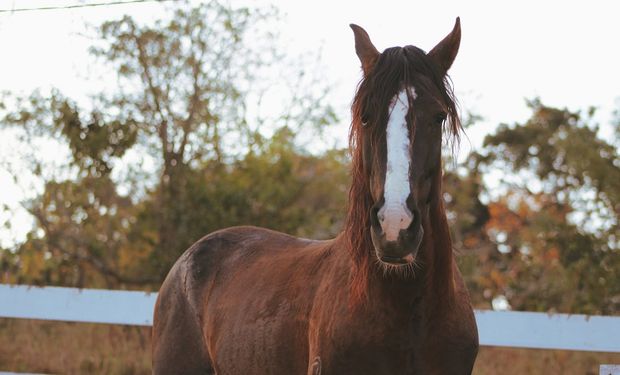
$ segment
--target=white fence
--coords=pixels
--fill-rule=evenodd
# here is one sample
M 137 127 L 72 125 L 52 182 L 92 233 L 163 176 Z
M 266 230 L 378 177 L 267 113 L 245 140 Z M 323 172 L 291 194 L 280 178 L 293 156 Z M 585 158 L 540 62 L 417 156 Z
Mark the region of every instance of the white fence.
M 148 326 L 152 324 L 152 313 L 157 294 L 144 292 L 46 287 L 13 286 L 0 284 L 0 317 L 135 325 Z M 620 317 L 555 314 L 551 315 L 543 313 L 477 310 L 476 315 L 481 345 L 529 348 L 556 349 L 605 352 L 620 352 Z
M 133 291 L 86 289 L 55 287 L 45 287 L 15 286 L 0 284 L 0 317 L 83 322 L 152 326 L 153 309 L 158 294 Z

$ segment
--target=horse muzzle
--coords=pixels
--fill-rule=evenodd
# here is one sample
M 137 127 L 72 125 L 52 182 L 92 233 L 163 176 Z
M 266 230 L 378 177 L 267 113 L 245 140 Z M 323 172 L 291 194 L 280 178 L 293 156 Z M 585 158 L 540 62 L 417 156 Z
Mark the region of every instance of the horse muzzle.
M 389 240 L 379 223 L 379 219 L 371 220 L 371 237 L 376 254 L 380 261 L 386 263 L 393 265 L 404 265 L 412 263 L 414 261 L 419 249 L 424 235 L 424 231 L 421 224 L 420 215 L 415 215 L 410 225 L 406 228 L 399 231 L 396 240 Z

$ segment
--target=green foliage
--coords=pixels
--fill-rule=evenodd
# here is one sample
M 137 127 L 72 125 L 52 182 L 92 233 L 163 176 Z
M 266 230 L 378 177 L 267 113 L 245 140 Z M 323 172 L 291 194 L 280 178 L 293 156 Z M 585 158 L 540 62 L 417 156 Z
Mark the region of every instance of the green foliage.
M 211 170 L 197 185 L 204 188 L 201 195 L 205 199 L 200 206 L 207 207 L 214 212 L 210 216 L 216 220 L 211 227 L 218 228 L 245 223 L 249 223 L 307 237 L 328 238 L 337 234 L 344 216 L 344 208 L 349 179 L 346 167 L 347 162 L 344 150 L 335 150 L 319 156 L 306 154 L 296 148 L 293 139 L 293 135 L 289 129 L 285 128 L 277 132 L 272 139 L 259 150 L 248 153 L 245 158 L 236 162 L 224 171 Z
M 77 109 L 67 101 L 63 101 L 58 109 L 59 113 L 56 122 L 61 131 L 62 135 L 66 138 L 76 165 L 89 176 L 106 176 L 112 171 L 111 161 L 122 157 L 126 151 L 136 143 L 138 131 L 135 121 L 129 120 L 125 122 L 114 120 L 105 122 L 99 112 L 92 112 L 90 121 L 85 123 L 81 120 Z
M 219 229 L 237 225 L 256 225 L 310 238 L 330 238 L 339 232 L 344 215 L 344 209 L 349 179 L 345 150 L 335 150 L 319 156 L 307 154 L 295 146 L 292 133 L 287 129 L 282 129 L 269 141 L 265 140 L 261 148 L 248 152 L 243 159 L 224 165 L 211 165 L 204 168 L 189 170 L 185 173 L 185 186 L 181 194 L 175 196 L 175 203 L 168 211 L 175 217 L 176 232 L 180 234 L 175 239 L 178 246 L 164 258 L 154 251 L 149 263 L 141 267 L 143 271 L 150 268 L 154 274 L 162 269 L 166 271 L 183 250 L 204 235 Z M 152 191 L 141 204 L 138 215 L 136 231 L 132 235 L 135 241 L 145 233 L 158 233 L 157 214 L 160 210 L 157 191 Z

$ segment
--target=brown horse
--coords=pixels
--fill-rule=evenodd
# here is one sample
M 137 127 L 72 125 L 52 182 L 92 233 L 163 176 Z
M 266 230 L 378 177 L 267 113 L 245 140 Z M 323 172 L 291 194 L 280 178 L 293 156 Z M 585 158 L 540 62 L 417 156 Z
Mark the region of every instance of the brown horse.
M 415 46 L 395 47 L 379 53 L 361 27 L 353 25 L 356 52 L 361 61 L 364 76 L 353 102 L 350 140 L 353 168 L 345 230 L 333 240 L 313 241 L 255 227 L 235 227 L 212 233 L 191 246 L 172 268 L 161 288 L 155 309 L 153 333 L 153 370 L 155 374 L 279 374 L 471 374 L 478 347 L 477 329 L 468 294 L 454 260 L 442 197 L 441 136 L 458 137 L 461 128 L 447 73 L 457 53 L 460 42 L 460 24 L 458 18 L 453 31 L 427 54 Z

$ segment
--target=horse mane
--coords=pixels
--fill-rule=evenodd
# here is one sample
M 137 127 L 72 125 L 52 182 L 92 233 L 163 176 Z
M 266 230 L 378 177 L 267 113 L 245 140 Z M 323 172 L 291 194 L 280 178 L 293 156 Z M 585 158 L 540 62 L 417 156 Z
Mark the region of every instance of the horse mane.
M 373 68 L 359 83 L 352 105 L 352 119 L 349 137 L 349 146 L 352 159 L 352 181 L 349 192 L 348 210 L 344 225 L 345 245 L 353 261 L 354 267 L 351 282 L 351 303 L 366 300 L 368 280 L 371 276 L 371 263 L 374 255 L 370 231 L 370 216 L 373 202 L 370 190 L 370 167 L 368 163 L 371 158 L 364 160 L 363 151 L 364 145 L 367 141 L 373 153 L 378 151 L 376 146 L 385 136 L 385 128 L 389 116 L 388 109 L 391 100 L 404 85 L 412 85 L 417 89 L 429 93 L 439 92 L 439 97 L 434 98 L 443 106 L 448 118 L 444 123 L 446 138 L 454 144 L 458 142 L 462 128 L 450 78 L 425 52 L 414 46 L 387 48 L 378 58 Z M 441 193 L 441 172 L 438 172 L 432 187 L 432 200 L 430 208 L 431 223 L 435 239 L 435 246 L 446 251 L 438 251 L 449 255 L 439 254 L 433 268 L 451 266 L 452 258 L 452 246 Z M 433 85 L 434 89 L 428 86 Z

